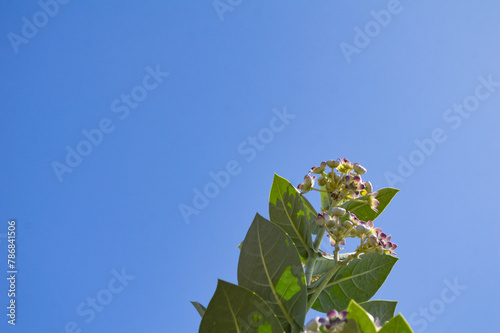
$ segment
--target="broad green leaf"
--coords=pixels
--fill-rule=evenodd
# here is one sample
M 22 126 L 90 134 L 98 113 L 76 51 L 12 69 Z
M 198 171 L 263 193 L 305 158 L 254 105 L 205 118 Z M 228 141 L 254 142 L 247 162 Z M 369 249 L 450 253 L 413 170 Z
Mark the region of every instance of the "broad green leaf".
M 313 275 L 313 280 L 316 280 L 325 273 L 331 270 L 335 265 L 334 259 L 333 255 L 328 253 L 324 252 L 321 251 L 318 255 L 316 263 L 314 267 L 312 277 Z M 343 253 L 339 254 L 339 260 L 344 260 L 348 257 L 348 253 Z
M 365 221 L 374 220 L 381 214 L 390 202 L 395 195 L 400 191 L 393 188 L 384 188 L 379 190 L 376 199 L 380 202 L 377 208 L 378 212 L 373 211 L 368 204 L 368 202 L 348 201 L 343 204 L 342 203 L 342 207 L 356 215 L 358 219 Z M 366 196 L 358 198 L 362 201 Z
M 206 310 L 206 308 L 204 306 L 197 302 L 193 302 L 193 301 L 191 302 L 196 309 L 200 315 L 202 318 L 204 314 Z
M 347 307 L 351 299 L 357 302 L 366 302 L 376 293 L 386 279 L 392 268 L 398 259 L 392 256 L 383 254 L 370 253 L 361 255 L 360 259 L 354 259 L 346 266 L 341 267 L 335 274 L 327 285 L 314 304 L 312 309 L 325 313 L 333 309 L 339 310 Z M 312 289 L 317 285 L 319 281 L 312 284 Z
M 283 333 L 284 331 L 279 322 L 279 320 L 262 298 L 253 292 L 243 287 L 219 280 L 216 290 L 202 318 L 199 333 L 210 333 L 233 332 L 241 333 L 246 332 L 271 333 Z
M 359 305 L 355 301 L 351 301 L 347 310 L 348 312 L 347 318 L 348 320 L 344 326 L 343 333 L 376 333 L 377 329 L 375 325 L 372 317 Z
M 310 228 L 310 232 L 315 235 L 317 235 L 321 230 L 321 229 L 317 224 L 315 221 L 315 219 L 318 214 L 313 206 L 305 196 L 302 195 L 300 196 L 301 200 L 308 210 L 312 213 L 312 217 L 315 218 L 311 221 Z
M 308 249 L 313 247 L 311 232 L 320 230 L 315 221 L 316 214 L 306 199 L 301 196 L 299 191 L 285 179 L 275 174 L 270 194 L 270 201 L 269 208 L 270 220 L 281 228 L 291 237 L 297 248 L 301 257 L 306 259 L 308 255 Z
M 305 320 L 306 311 L 307 289 L 305 282 L 305 278 L 299 255 L 290 237 L 280 228 L 257 214 L 242 244 L 238 266 L 238 281 L 240 285 L 249 289 L 256 293 L 264 299 L 278 317 L 284 329 L 288 330 L 290 324 L 301 328 Z
M 386 324 L 382 327 L 382 329 L 377 333 L 413 333 L 412 329 L 401 314 L 398 314 L 397 316 L 392 319 Z
M 396 301 L 374 300 L 366 302 L 358 304 L 362 307 L 368 312 L 375 318 L 379 318 L 380 325 L 382 325 L 393 318 L 396 308 L 398 302 Z

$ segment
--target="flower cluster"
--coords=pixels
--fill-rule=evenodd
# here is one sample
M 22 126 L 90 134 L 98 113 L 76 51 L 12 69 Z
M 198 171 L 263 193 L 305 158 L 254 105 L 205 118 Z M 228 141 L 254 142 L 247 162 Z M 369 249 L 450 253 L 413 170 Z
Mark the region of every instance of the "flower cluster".
M 340 312 L 340 313 L 335 310 L 333 310 L 326 314 L 326 318 L 317 317 L 312 320 L 306 325 L 304 333 L 338 333 L 342 332 L 344 324 L 347 322 L 347 318 L 348 312 L 346 311 Z
M 394 251 L 397 247 L 396 243 L 391 242 L 391 235 L 387 236 L 380 228 L 374 228 L 373 221 L 362 221 L 357 218 L 355 214 L 348 212 L 343 208 L 339 207 L 335 207 L 327 213 L 318 214 L 316 221 L 318 225 L 326 230 L 332 246 L 338 245 L 345 245 L 345 238 L 360 238 L 361 242 L 356 251 L 356 257 L 361 254 L 375 252 L 381 254 L 388 254 L 395 255 Z
M 296 187 L 304 194 L 312 190 L 316 190 L 314 184 L 316 180 L 316 176 L 311 176 L 311 173 L 319 175 L 317 181 L 318 185 L 322 187 L 322 191 L 327 192 L 331 200 L 332 206 L 337 206 L 346 201 L 359 198 L 368 202 L 371 208 L 376 210 L 379 203 L 376 197 L 378 193 L 373 191 L 370 181 L 363 181 L 361 175 L 365 174 L 367 170 L 358 163 L 352 163 L 345 158 L 338 160 L 331 160 L 320 163 L 320 166 L 314 166 L 304 178 L 304 182 Z M 330 172 L 326 171 L 327 166 L 331 168 Z
M 377 213 L 379 202 L 376 198 L 379 191 L 373 192 L 372 184 L 368 181 L 363 181 L 362 176 L 368 171 L 358 163 L 351 163 L 347 158 L 336 160 L 330 160 L 312 168 L 304 178 L 304 182 L 298 185 L 298 189 L 304 194 L 312 190 L 323 192 L 322 196 L 327 198 L 326 205 L 323 201 L 322 213 L 317 216 L 316 221 L 319 226 L 325 230 L 332 246 L 339 250 L 339 245 L 345 245 L 346 238 L 359 238 L 361 242 L 355 253 L 349 256 L 346 261 L 365 253 L 375 252 L 395 255 L 396 244 L 391 242 L 391 236 L 387 236 L 380 228 L 374 228 L 373 221 L 360 221 L 355 214 L 346 211 L 341 205 L 346 202 L 360 202 L 366 204 Z M 321 189 L 313 188 L 316 180 Z M 327 167 L 332 168 L 328 173 Z

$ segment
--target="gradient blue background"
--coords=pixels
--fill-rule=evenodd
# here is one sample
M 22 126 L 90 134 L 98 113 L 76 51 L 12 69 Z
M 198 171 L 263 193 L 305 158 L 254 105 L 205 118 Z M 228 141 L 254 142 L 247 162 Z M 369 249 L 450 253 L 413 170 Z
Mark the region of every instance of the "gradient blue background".
M 64 332 L 65 325 L 73 320 L 83 332 L 196 332 L 201 319 L 188 301 L 195 300 L 207 305 L 219 278 L 236 283 L 238 248 L 256 212 L 268 217 L 268 196 L 274 172 L 298 184 L 309 168 L 326 159 L 346 158 L 364 165 L 375 188 L 388 187 L 385 172 L 397 173 L 400 155 L 407 159 L 417 147 L 414 141 L 429 138 L 434 128 L 442 128 L 448 137 L 405 181 L 393 185 L 402 190 L 377 222 L 398 244 L 399 261 L 375 298 L 400 300 L 397 311 L 409 318 L 440 297 L 447 279 L 468 287 L 432 321 L 415 325 L 416 332 L 492 332 L 498 330 L 499 265 L 498 216 L 500 88 L 454 130 L 442 117 L 446 110 L 475 92 L 479 75 L 500 81 L 499 3 L 471 2 L 400 1 L 401 12 L 348 63 L 339 46 L 342 42 L 353 44 L 355 26 L 363 29 L 372 18 L 369 11 L 387 9 L 388 1 L 367 1 L 357 5 L 344 1 L 278 1 L 242 2 L 220 20 L 211 1 L 184 2 L 178 1 L 70 1 L 16 53 L 7 36 L 10 32 L 21 34 L 23 15 L 30 20 L 41 9 L 37 1 L 1 1 L 0 28 L 1 80 L 0 253 L 6 258 L 7 220 L 16 218 L 18 226 L 17 326 L 7 325 L 6 309 L 1 311 L 0 332 Z M 116 128 L 60 183 L 52 168 L 53 161 L 64 162 L 67 146 L 74 147 L 83 139 L 82 130 L 96 128 L 103 117 L 111 119 Z M 229 161 L 238 160 L 242 171 L 197 215 L 192 215 L 188 225 L 179 211 L 179 204 L 191 204 L 195 192 L 211 181 L 208 173 L 223 170 Z M 123 269 L 136 278 L 89 323 L 75 312 L 78 305 L 108 286 L 113 271 Z M 148 65 L 171 74 L 122 120 L 110 109 L 111 102 L 142 83 Z M 284 109 L 296 116 L 250 163 L 237 147 L 269 125 L 274 109 Z M 0 304 L 7 306 L 7 280 L 0 281 Z M 307 196 L 317 204 L 316 193 Z

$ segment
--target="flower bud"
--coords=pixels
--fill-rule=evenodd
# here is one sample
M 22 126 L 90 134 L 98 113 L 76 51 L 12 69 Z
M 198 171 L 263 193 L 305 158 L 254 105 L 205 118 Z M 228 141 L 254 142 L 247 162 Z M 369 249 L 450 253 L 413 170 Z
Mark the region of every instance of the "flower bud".
M 371 193 L 373 192 L 373 188 L 371 183 L 370 181 L 366 181 L 364 184 L 365 186 L 365 190 L 366 188 L 367 193 Z
M 322 176 L 318 178 L 317 182 L 319 186 L 324 186 L 326 183 L 325 178 Z
M 304 177 L 304 182 L 306 185 L 310 185 L 312 186 L 314 185 L 314 181 L 316 177 L 314 176 L 310 176 L 309 174 Z
M 321 174 L 325 169 L 327 164 L 325 163 L 327 162 L 322 162 L 319 167 L 316 167 L 316 166 L 311 169 L 311 173 L 312 172 L 316 174 Z
M 356 231 L 361 234 L 365 234 L 369 232 L 370 231 L 370 227 L 369 227 L 365 224 L 361 224 L 360 222 L 360 224 L 356 226 Z
M 368 203 L 371 209 L 375 211 L 376 212 L 378 212 L 377 208 L 379 204 L 379 202 L 376 198 L 377 194 L 378 196 L 378 191 L 373 193 L 368 196 Z
M 310 191 L 311 189 L 311 185 L 308 185 L 304 183 L 300 183 L 297 187 L 300 192 L 301 190 L 301 194 L 304 194 Z
M 331 220 L 331 218 L 328 214 L 324 213 L 322 214 L 318 214 L 317 218 L 316 216 L 316 221 L 319 226 L 324 226 L 327 222 Z
M 353 223 L 351 221 L 347 220 L 343 222 L 343 226 L 348 229 L 352 227 L 353 225 Z
M 367 239 L 367 243 L 371 246 L 373 247 L 377 245 L 378 243 L 377 236 L 374 234 L 370 234 Z
M 368 171 L 358 163 L 355 163 L 353 166 L 355 172 L 360 175 L 364 174 Z
M 332 215 L 341 217 L 342 216 L 346 213 L 346 210 L 344 208 L 340 207 L 334 207 L 329 211 L 333 214 Z
M 326 223 L 326 227 L 330 229 L 335 227 L 336 225 L 335 221 L 332 219 L 328 220 Z
M 326 162 L 329 167 L 334 168 L 338 167 L 340 163 L 338 162 L 340 161 L 334 160 L 330 160 Z
M 321 320 L 323 318 L 317 317 L 313 319 L 305 326 L 306 331 L 308 331 L 317 332 L 320 328 L 321 325 L 324 320 L 325 319 Z

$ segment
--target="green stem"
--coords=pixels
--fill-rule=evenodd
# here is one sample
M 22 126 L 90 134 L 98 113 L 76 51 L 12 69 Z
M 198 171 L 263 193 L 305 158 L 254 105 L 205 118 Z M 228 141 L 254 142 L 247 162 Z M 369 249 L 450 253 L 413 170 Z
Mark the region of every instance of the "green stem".
M 340 266 L 339 263 L 339 253 L 340 249 L 338 243 L 335 246 L 334 254 L 334 258 L 335 262 L 334 267 L 327 273 L 326 277 L 324 277 L 320 285 L 315 289 L 314 293 L 310 299 L 307 304 L 306 312 L 308 312 L 309 311 L 320 294 L 331 279 Z
M 306 284 L 308 287 L 311 283 L 313 271 L 315 265 L 317 260 L 317 256 L 316 252 L 310 251 L 309 254 L 307 263 L 305 268 L 305 272 Z
M 288 322 L 291 324 L 291 333 L 298 333 L 302 332 L 302 327 L 299 326 L 299 324 L 297 324 L 294 320 L 293 323 Z
M 320 232 L 318 234 L 315 239 L 314 244 L 314 251 L 317 252 L 321 244 L 325 234 L 325 229 L 323 228 L 321 228 Z
M 325 233 L 325 229 L 321 228 L 320 232 L 319 233 L 316 237 L 314 243 L 312 251 L 309 251 L 308 261 L 305 268 L 305 272 L 306 284 L 309 286 L 311 283 L 313 271 L 317 260 L 317 252 L 320 246 Z
M 292 328 L 291 333 L 300 333 L 302 330 L 296 326 L 292 326 Z
M 328 193 L 328 191 L 324 190 L 317 189 L 313 187 L 310 189 L 316 191 L 321 192 Z

